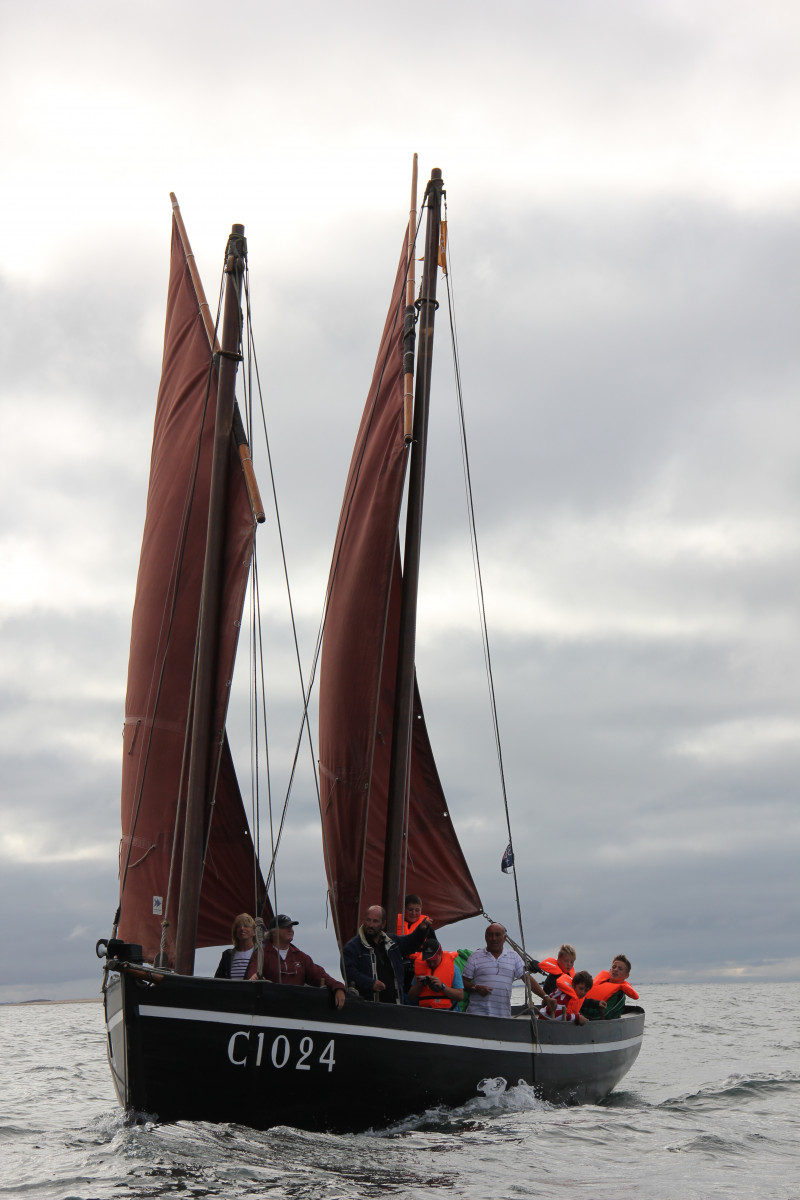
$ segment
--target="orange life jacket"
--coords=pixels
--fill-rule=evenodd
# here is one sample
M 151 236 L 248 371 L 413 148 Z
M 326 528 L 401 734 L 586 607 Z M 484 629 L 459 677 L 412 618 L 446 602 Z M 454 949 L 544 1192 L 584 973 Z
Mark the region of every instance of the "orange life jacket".
M 398 914 L 397 923 L 397 936 L 405 936 L 413 932 L 421 923 L 431 919 L 422 913 L 418 919 L 410 925 L 405 922 L 403 914 Z
M 568 998 L 566 1006 L 566 1015 L 570 1016 L 579 1012 L 582 1006 L 584 997 L 578 997 L 573 988 L 570 975 L 562 974 L 557 981 L 557 989 Z
M 539 966 L 540 971 L 544 971 L 552 975 L 560 977 L 565 975 L 556 957 L 551 957 L 540 961 Z M 566 977 L 571 978 L 575 972 L 574 966 L 566 973 Z
M 594 977 L 594 986 L 587 994 L 587 998 L 599 1001 L 607 1000 L 616 992 L 621 991 L 627 996 L 633 999 L 638 999 L 639 995 L 627 981 L 613 982 L 610 978 L 610 972 L 606 970 L 601 972 Z
M 458 956 L 458 952 L 443 951 L 441 960 L 435 970 L 431 971 L 429 965 L 422 957 L 421 953 L 416 953 L 411 956 L 414 962 L 415 976 L 415 983 L 422 977 L 434 975 L 447 987 L 452 987 L 455 969 L 455 961 Z M 419 1006 L 443 1009 L 449 1009 L 453 1007 L 453 1001 L 448 997 L 443 996 L 442 993 L 424 985 L 419 993 Z

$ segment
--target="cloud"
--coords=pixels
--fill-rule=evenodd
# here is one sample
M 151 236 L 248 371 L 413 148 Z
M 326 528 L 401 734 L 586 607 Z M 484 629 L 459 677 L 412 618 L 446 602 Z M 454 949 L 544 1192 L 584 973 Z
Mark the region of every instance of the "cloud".
M 798 16 L 781 3 L 620 3 L 483 7 L 472 1 L 437 9 L 429 51 L 381 8 L 313 6 L 315 37 L 293 11 L 244 3 L 251 69 L 219 91 L 196 83 L 218 77 L 220 12 L 208 3 L 157 6 L 147 0 L 135 16 L 92 4 L 10 13 L 0 59 L 2 194 L 8 232 L 0 249 L 4 393 L 0 414 L 0 722 L 3 912 L 26 910 L 47 933 L 48 954 L 35 964 L 17 954 L 13 922 L 3 929 L 1 995 L 81 986 L 95 976 L 94 939 L 109 932 L 117 895 L 119 755 L 128 644 L 163 327 L 171 189 L 177 191 L 212 303 L 230 221 L 245 219 L 250 245 L 251 293 L 275 476 L 306 675 L 314 645 L 342 490 L 406 217 L 410 151 L 443 168 L 448 192 L 453 299 L 505 774 L 529 941 L 546 954 L 567 937 L 594 969 L 623 947 L 648 978 L 792 977 L 797 772 L 798 354 Z M 516 903 L 498 860 L 508 840 L 484 684 L 447 335 L 449 307 L 440 291 L 417 665 L 429 728 L 451 808 L 488 911 L 511 924 Z M 299 944 L 335 970 L 309 755 L 304 746 L 279 871 L 280 905 L 301 920 Z M 267 668 L 276 687 L 269 718 L 275 807 L 280 807 L 301 717 L 273 515 L 259 535 Z M 247 654 L 241 656 L 229 726 L 239 769 L 248 763 Z M 448 945 L 481 944 L 481 920 L 447 931 Z M 435 68 L 437 113 L 413 100 Z M 256 437 L 253 453 L 266 496 L 265 448 Z M 15 53 L 36 34 L 36 62 Z
M 94 953 L 95 940 L 109 933 L 115 898 L 115 863 L 113 859 L 100 865 L 88 861 L 78 865 L 71 863 L 4 862 L 0 887 L 0 902 L 3 912 L 17 914 L 13 921 L 3 922 L 0 931 L 0 1000 L 63 997 L 59 984 L 81 979 L 83 989 L 92 980 L 91 989 L 70 993 L 81 997 L 99 993 L 100 965 Z M 22 966 L 18 946 L 22 937 L 20 922 L 36 924 L 40 952 Z
M 679 743 L 675 748 L 676 753 L 697 759 L 703 762 L 716 762 L 736 765 L 770 758 L 775 752 L 783 750 L 795 755 L 800 744 L 800 722 L 790 720 L 784 717 L 774 718 L 764 718 L 735 720 L 718 724 L 699 730 L 693 735 Z

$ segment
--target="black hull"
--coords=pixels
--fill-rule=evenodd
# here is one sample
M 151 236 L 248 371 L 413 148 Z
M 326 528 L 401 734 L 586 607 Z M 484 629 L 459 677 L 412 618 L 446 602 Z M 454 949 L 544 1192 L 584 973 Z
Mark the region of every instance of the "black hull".
M 181 1119 L 239 1123 L 261 1129 L 277 1125 L 345 1133 L 375 1128 L 438 1105 L 457 1106 L 477 1097 L 482 1079 L 503 1077 L 511 1087 L 522 1079 L 548 1101 L 591 1104 L 604 1098 L 628 1071 L 640 1050 L 645 1016 L 638 1012 L 614 1021 L 571 1025 L 538 1021 L 535 1044 L 530 1017 L 499 1019 L 367 1003 L 349 997 L 342 1012 L 335 1011 L 326 990 L 164 975 L 155 983 L 125 970 L 108 972 L 105 999 L 109 1057 L 118 1098 L 126 1110 L 170 1121 Z

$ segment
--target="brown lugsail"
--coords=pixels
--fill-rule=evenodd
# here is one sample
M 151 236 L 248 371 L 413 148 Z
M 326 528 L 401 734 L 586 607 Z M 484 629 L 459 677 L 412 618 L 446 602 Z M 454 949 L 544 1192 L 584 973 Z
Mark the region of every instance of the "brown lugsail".
M 404 241 L 398 272 L 348 476 L 330 575 L 320 677 L 319 749 L 321 802 L 325 858 L 338 936 L 344 941 L 354 935 L 365 908 L 381 901 L 387 801 L 401 594 L 400 556 L 398 530 L 407 455 L 403 434 L 403 327 L 406 245 Z M 453 828 L 431 749 L 415 684 L 405 875 L 406 889 L 421 893 L 424 909 L 437 926 L 478 914 L 483 908 Z
M 170 962 L 173 956 L 176 900 L 180 878 L 185 796 L 185 749 L 205 552 L 216 399 L 216 370 L 177 225 L 174 221 L 161 383 L 157 401 L 146 515 L 132 624 L 123 751 L 120 938 L 143 945 L 145 957 L 151 961 L 161 945 L 163 913 L 169 921 L 165 949 Z M 216 756 L 209 777 L 207 803 L 207 848 L 200 903 L 197 947 L 229 943 L 232 916 L 252 909 L 265 894 L 224 729 L 234 661 L 256 527 L 238 455 L 232 445 L 227 497 L 225 547 L 214 706 Z

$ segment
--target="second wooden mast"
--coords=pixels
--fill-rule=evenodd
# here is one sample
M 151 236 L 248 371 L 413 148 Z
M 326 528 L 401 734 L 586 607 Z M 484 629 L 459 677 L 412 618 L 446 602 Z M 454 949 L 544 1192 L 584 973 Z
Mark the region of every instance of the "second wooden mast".
M 417 358 L 414 409 L 402 583 L 402 603 L 391 749 L 382 903 L 386 911 L 389 933 L 394 934 L 396 917 L 404 909 L 400 892 L 404 851 L 404 829 L 408 795 L 412 737 L 416 629 L 423 504 L 436 297 L 443 188 L 441 170 L 434 168 L 426 190 L 427 218 L 423 275 L 419 303 L 420 313 L 417 332 Z

